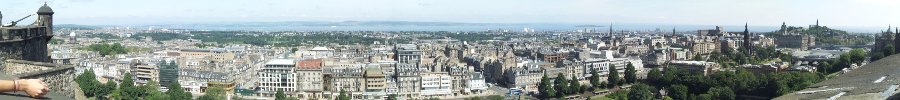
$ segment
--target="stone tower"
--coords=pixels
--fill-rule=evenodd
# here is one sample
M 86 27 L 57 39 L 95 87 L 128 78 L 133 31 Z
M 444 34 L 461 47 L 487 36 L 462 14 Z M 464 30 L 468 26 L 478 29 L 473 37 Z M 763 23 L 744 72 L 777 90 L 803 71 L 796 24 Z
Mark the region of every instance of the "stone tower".
M 38 14 L 37 21 L 35 21 L 34 25 L 39 26 L 43 26 L 45 27 L 46 35 L 53 35 L 53 27 L 52 29 L 53 23 L 52 16 L 54 13 L 52 9 L 45 3 L 42 7 L 40 7 L 38 11 L 36 13 Z
M 745 23 L 745 29 L 743 33 L 743 40 L 744 40 L 743 44 L 743 48 L 747 49 L 746 50 L 746 53 L 749 54 L 753 54 L 752 51 L 753 51 L 752 47 L 751 43 L 752 45 L 751 35 L 748 29 L 748 25 L 749 24 Z

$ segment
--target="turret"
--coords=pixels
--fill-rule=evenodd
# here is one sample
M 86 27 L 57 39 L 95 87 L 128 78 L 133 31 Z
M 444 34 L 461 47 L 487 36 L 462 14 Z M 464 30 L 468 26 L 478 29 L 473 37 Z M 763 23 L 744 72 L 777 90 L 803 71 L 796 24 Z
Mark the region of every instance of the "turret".
M 35 21 L 34 25 L 41 26 L 45 26 L 46 31 L 47 35 L 52 35 L 53 33 L 53 23 L 52 16 L 54 13 L 52 9 L 45 3 L 44 5 L 39 8 L 37 12 L 36 12 L 38 16 L 37 21 Z

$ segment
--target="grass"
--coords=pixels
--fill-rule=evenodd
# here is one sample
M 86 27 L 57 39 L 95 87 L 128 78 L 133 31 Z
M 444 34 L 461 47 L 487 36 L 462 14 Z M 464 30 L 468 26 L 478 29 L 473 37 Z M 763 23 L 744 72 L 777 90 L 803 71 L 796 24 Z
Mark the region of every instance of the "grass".
M 592 96 L 590 100 L 615 100 L 604 96 L 594 96 L 593 98 Z

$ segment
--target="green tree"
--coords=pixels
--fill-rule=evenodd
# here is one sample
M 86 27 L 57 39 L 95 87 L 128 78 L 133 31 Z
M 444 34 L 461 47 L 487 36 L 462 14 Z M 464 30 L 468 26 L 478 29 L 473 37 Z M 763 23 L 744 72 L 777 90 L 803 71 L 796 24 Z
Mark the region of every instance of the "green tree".
M 889 56 L 895 54 L 896 51 L 894 46 L 892 45 L 888 45 L 883 48 L 884 54 L 885 56 Z
M 338 95 L 338 100 L 351 100 L 350 96 L 349 95 L 346 91 L 342 90 L 341 89 L 339 96 Z
M 278 90 L 275 95 L 275 100 L 286 100 L 287 97 L 283 90 Z
M 749 71 L 742 69 L 740 69 L 735 72 L 735 77 L 731 80 L 735 81 L 733 86 L 732 86 L 735 91 L 737 91 L 741 93 L 752 93 L 757 89 L 755 88 L 759 88 L 763 87 L 761 82 L 760 82 L 758 77 L 753 73 Z
M 674 100 L 674 99 L 668 96 L 664 96 L 663 98 L 662 96 L 662 100 Z
M 630 63 L 627 63 L 626 68 L 624 74 L 625 74 L 624 78 L 625 78 L 626 83 L 633 83 L 637 81 L 636 70 L 634 66 Z
M 670 89 L 668 90 L 667 95 L 673 98 L 673 99 L 682 100 L 687 100 L 688 98 L 689 92 L 688 87 L 680 84 L 675 84 L 677 85 L 672 85 Z
M 854 49 L 849 52 L 851 56 L 852 57 L 850 57 L 853 63 L 860 63 L 864 62 L 867 56 L 867 54 L 864 49 L 859 48 L 855 48 L 857 49 Z
M 650 100 L 655 99 L 653 93 L 652 95 L 654 89 L 652 89 L 652 87 L 645 84 L 636 84 L 632 86 L 630 91 L 628 94 L 628 99 L 631 100 Z
M 147 92 L 141 88 L 134 86 L 134 81 L 131 74 L 130 73 L 126 73 L 122 76 L 124 76 L 123 81 L 122 79 L 121 85 L 118 89 L 120 93 L 117 94 L 121 97 L 116 99 L 125 100 L 135 100 L 145 96 Z
M 296 53 L 297 50 L 298 52 L 298 48 L 291 48 L 291 53 Z
M 220 87 L 214 87 L 212 88 L 208 88 L 206 94 L 202 95 L 203 96 L 198 97 L 198 100 L 225 100 L 226 98 L 226 94 L 224 89 Z
M 84 93 L 84 96 L 89 97 L 94 97 L 99 89 L 100 89 L 98 85 L 100 84 L 99 81 L 96 80 L 96 76 L 93 71 L 92 69 L 85 69 L 84 72 L 76 77 L 75 81 Z
M 173 83 L 168 86 L 168 91 L 165 92 L 165 94 L 169 96 L 170 99 L 177 100 L 188 100 L 192 98 L 192 95 L 184 90 L 181 86 L 179 82 L 175 81 L 177 82 L 171 82 Z
M 604 86 L 605 85 L 601 85 L 600 76 L 597 71 L 596 69 L 591 69 L 591 76 L 589 78 L 591 85 L 593 85 L 593 88 L 599 88 Z
M 112 91 L 116 89 L 117 85 L 115 82 L 111 81 L 107 81 L 107 83 L 103 84 L 98 84 L 97 89 L 94 94 L 97 99 L 103 99 L 105 100 L 108 95 L 112 93 Z
M 568 81 L 563 73 L 558 73 L 557 77 L 554 81 L 555 84 L 554 87 L 559 94 L 559 95 L 557 96 L 562 97 L 571 93 L 571 89 L 569 88 Z
M 659 69 L 655 68 L 651 68 L 647 75 L 646 82 L 648 82 L 650 84 L 657 86 L 662 86 L 661 80 L 662 76 L 662 74 Z
M 730 88 L 726 87 L 713 87 L 708 90 L 707 94 L 710 94 L 714 99 L 719 100 L 735 100 L 736 94 Z
M 570 79 L 569 86 L 570 84 L 569 88 L 571 88 L 572 94 L 576 94 L 582 92 L 584 90 L 582 86 L 578 80 L 573 78 L 571 81 Z
M 713 96 L 709 94 L 701 94 L 694 97 L 696 98 L 693 100 L 716 100 L 712 98 L 714 97 Z
M 615 65 L 609 65 L 608 70 L 608 78 L 607 80 L 609 84 L 610 89 L 611 88 L 615 87 L 619 85 L 618 83 L 620 83 L 619 80 L 620 79 L 617 71 Z
M 619 91 L 615 91 L 607 95 L 606 96 L 606 97 L 617 100 L 628 100 L 629 98 L 629 93 L 631 93 L 627 90 L 617 90 Z
M 390 94 L 389 96 L 388 94 L 388 99 L 386 100 L 399 100 L 397 98 L 397 94 Z
M 545 72 L 541 79 L 538 87 L 539 89 L 540 95 L 545 98 L 549 98 L 557 96 L 556 95 L 555 90 L 552 85 L 553 84 L 550 80 L 548 75 Z
M 150 91 L 148 95 L 148 96 L 145 97 L 144 100 L 168 100 L 170 99 L 169 96 L 162 92 L 158 91 Z
M 486 100 L 504 100 L 506 99 L 502 96 L 496 95 L 493 95 L 485 97 L 488 99 Z

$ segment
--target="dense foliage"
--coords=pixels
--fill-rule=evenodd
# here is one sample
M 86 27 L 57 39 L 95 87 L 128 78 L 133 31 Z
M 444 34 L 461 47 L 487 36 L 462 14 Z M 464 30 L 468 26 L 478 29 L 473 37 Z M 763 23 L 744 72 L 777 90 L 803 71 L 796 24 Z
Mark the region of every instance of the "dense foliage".
M 341 90 L 338 96 L 337 100 L 351 100 L 351 97 L 349 95 L 345 90 Z
M 609 86 L 607 87 L 612 88 L 614 88 L 620 85 L 624 82 L 620 82 L 620 77 L 619 79 L 618 71 L 616 71 L 615 65 L 609 65 L 608 70 L 609 70 L 608 75 L 607 81 Z
M 86 47 L 80 49 L 97 52 L 102 56 L 112 55 L 123 54 L 129 52 L 129 50 L 122 45 L 118 43 L 110 44 L 105 44 L 103 43 L 99 44 L 93 44 Z
M 624 78 L 627 84 L 628 83 L 633 83 L 637 81 L 636 69 L 635 68 L 632 64 L 633 63 L 627 63 L 624 74 L 625 74 Z
M 736 95 L 742 95 L 768 97 L 774 97 L 802 89 L 817 82 L 824 80 L 824 75 L 813 72 L 780 72 L 768 74 L 760 73 L 754 73 L 741 69 L 731 72 L 730 71 L 718 72 L 708 76 L 705 76 L 699 73 L 694 73 L 670 67 L 660 73 L 654 73 L 648 74 L 648 79 L 644 80 L 653 86 L 666 88 L 674 99 L 678 100 L 686 98 L 706 98 L 705 96 L 722 100 L 734 99 Z
M 178 100 L 185 100 L 193 98 L 191 94 L 183 90 L 177 82 L 171 85 L 169 90 L 164 93 L 159 91 L 158 82 L 152 81 L 149 82 L 145 85 L 136 87 L 130 73 L 126 73 L 120 85 L 117 86 L 112 80 L 102 85 L 96 78 L 96 76 L 92 70 L 88 69 L 76 77 L 75 81 L 83 92 L 84 90 L 84 96 L 103 100 L 107 99 L 124 100 L 171 100 L 169 99 Z M 220 90 L 212 89 L 210 95 L 209 92 L 207 97 L 200 98 L 204 100 L 223 100 L 220 98 L 224 98 L 224 90 Z
M 824 62 L 826 63 L 822 64 L 817 68 L 820 73 L 824 73 L 828 74 L 840 71 L 846 68 L 850 67 L 854 64 L 859 64 L 865 61 L 868 56 L 868 54 L 862 49 L 854 49 L 850 51 L 850 52 L 842 54 L 837 58 L 829 62 Z
M 224 89 L 220 87 L 211 87 L 213 88 L 208 88 L 206 94 L 202 95 L 203 96 L 198 97 L 198 100 L 225 100 L 226 98 L 226 93 Z

